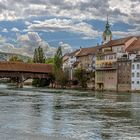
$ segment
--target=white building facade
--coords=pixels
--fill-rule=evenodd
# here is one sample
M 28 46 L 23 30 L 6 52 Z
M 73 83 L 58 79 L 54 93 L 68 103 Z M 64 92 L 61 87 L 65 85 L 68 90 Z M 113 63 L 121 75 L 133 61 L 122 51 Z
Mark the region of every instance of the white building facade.
M 132 60 L 131 74 L 131 90 L 133 91 L 136 90 L 134 91 L 139 90 L 140 92 L 140 57 L 139 59 L 135 58 L 136 59 Z
M 78 50 L 76 51 L 75 51 L 66 55 L 63 61 L 63 70 L 68 72 L 69 78 L 69 80 L 73 80 L 74 68 L 74 64 L 77 60 L 77 59 L 75 55 L 80 51 Z

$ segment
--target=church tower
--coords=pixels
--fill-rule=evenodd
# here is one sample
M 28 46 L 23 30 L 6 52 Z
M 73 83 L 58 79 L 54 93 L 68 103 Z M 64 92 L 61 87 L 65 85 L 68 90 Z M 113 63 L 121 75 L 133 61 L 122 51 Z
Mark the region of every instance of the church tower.
M 112 41 L 112 33 L 110 29 L 110 25 L 108 20 L 108 16 L 107 15 L 107 20 L 104 32 L 103 33 L 103 44 L 104 44 L 110 41 L 111 39 Z

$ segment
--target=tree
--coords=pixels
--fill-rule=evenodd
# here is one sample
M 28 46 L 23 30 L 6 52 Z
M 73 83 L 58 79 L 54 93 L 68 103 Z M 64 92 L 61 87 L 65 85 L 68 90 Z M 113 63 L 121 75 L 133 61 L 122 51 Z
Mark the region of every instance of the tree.
M 33 62 L 36 63 L 45 63 L 46 57 L 45 59 L 45 54 L 44 53 L 43 48 L 39 47 L 35 49 L 34 53 Z
M 36 63 L 38 62 L 38 49 L 35 49 L 34 53 L 33 62 Z
M 43 49 L 44 48 L 39 47 L 38 50 L 38 55 L 39 63 L 45 63 L 46 57 L 45 59 L 45 55 Z
M 54 64 L 55 70 L 62 70 L 63 60 L 61 47 L 58 47 L 58 48 L 54 57 Z
M 33 63 L 33 60 L 30 58 L 28 58 L 27 61 L 27 63 Z
M 54 57 L 54 75 L 56 83 L 62 86 L 65 86 L 67 82 L 67 77 L 63 71 L 62 68 L 63 64 L 63 60 L 61 47 L 58 47 L 58 48 Z
M 54 64 L 54 58 L 47 58 L 45 63 L 48 64 Z
M 18 55 L 14 55 L 10 57 L 9 60 L 11 62 L 22 62 L 24 61 L 17 56 Z
M 75 77 L 83 88 L 86 88 L 87 86 L 88 77 L 86 71 L 87 70 L 81 69 L 76 69 L 74 75 Z
M 45 63 L 46 60 L 43 49 L 40 47 L 39 47 L 35 49 L 34 53 L 33 62 L 36 63 Z M 34 79 L 32 83 L 34 86 L 41 87 L 49 85 L 49 83 L 48 79 Z

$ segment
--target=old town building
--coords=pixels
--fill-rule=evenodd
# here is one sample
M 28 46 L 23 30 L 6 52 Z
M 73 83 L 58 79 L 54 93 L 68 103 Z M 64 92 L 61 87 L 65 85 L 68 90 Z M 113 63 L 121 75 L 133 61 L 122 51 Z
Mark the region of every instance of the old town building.
M 85 69 L 87 72 L 91 72 L 95 71 L 95 64 L 96 58 L 96 54 L 98 51 L 100 47 L 101 46 L 97 46 L 95 47 L 85 48 L 81 48 L 79 52 L 78 52 L 76 56 L 78 64 L 77 62 L 77 68 Z
M 131 75 L 132 79 L 131 77 L 131 90 L 134 91 L 139 90 L 140 92 L 140 56 L 138 56 L 133 60 L 132 60 Z
M 122 58 L 118 59 L 117 64 L 117 91 L 131 91 L 131 61 L 128 57 L 127 55 L 124 55 Z
M 73 80 L 73 76 L 75 67 L 74 65 L 76 62 L 77 61 L 76 56 L 79 51 L 80 50 L 77 50 L 71 53 L 65 54 L 63 57 L 63 70 L 68 73 L 69 79 L 69 80 Z
M 91 86 L 91 87 L 95 87 L 96 90 L 104 90 L 123 91 L 140 90 L 140 36 L 131 36 L 114 40 L 112 40 L 112 34 L 108 20 L 107 20 L 104 32 L 103 33 L 103 40 L 102 45 L 98 45 L 94 47 L 86 48 L 80 48 L 80 50 L 72 53 L 68 55 L 65 55 L 64 60 L 63 68 L 68 70 L 69 68 L 71 80 L 73 76 L 73 70 L 78 68 L 85 69 L 88 75 L 89 74 L 95 71 L 95 78 L 94 82 L 90 82 L 90 84 L 95 84 L 95 86 Z
M 130 69 L 131 66 L 130 61 L 125 61 L 122 59 L 124 56 L 128 59 L 129 57 L 133 58 L 134 57 L 135 57 L 132 46 L 137 42 L 138 38 L 139 37 L 134 37 L 132 36 L 124 38 L 113 40 L 112 39 L 112 34 L 109 27 L 110 27 L 108 21 L 107 21 L 106 25 L 105 30 L 103 33 L 103 44 L 99 52 L 97 53 L 96 58 L 96 67 L 95 84 L 95 88 L 101 90 L 116 90 L 114 91 L 121 90 L 123 86 L 124 87 L 128 90 L 130 90 L 131 84 L 127 81 L 129 80 L 130 82 L 130 77 L 128 77 L 124 76 L 125 73 L 121 73 L 119 76 L 118 72 L 118 68 L 120 64 L 121 65 L 125 67 L 125 64 L 128 68 L 128 71 L 126 69 L 127 73 L 125 74 L 128 75 L 130 74 Z M 117 78 L 120 76 L 123 77 L 126 81 L 125 83 L 123 79 L 121 80 Z M 108 38 L 105 42 L 105 36 L 107 36 L 110 35 L 110 39 L 108 36 Z M 129 54 L 131 50 L 131 57 Z M 121 70 L 123 71 L 122 67 Z M 119 72 L 120 73 L 120 70 Z

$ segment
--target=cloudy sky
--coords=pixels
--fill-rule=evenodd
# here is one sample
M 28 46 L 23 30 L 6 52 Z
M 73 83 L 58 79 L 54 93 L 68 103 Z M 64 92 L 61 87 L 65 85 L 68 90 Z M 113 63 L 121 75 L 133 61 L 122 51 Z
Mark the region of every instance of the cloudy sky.
M 104 28 L 108 14 L 114 39 L 131 35 L 140 35 L 140 20 L 139 16 L 140 6 L 140 0 L 0 0 L 0 51 L 21 53 L 25 55 L 31 55 L 35 47 L 42 46 L 46 52 L 47 56 L 55 52 L 55 48 L 62 45 L 64 52 L 71 51 L 74 49 L 81 47 L 90 47 L 102 42 L 101 38 Z

